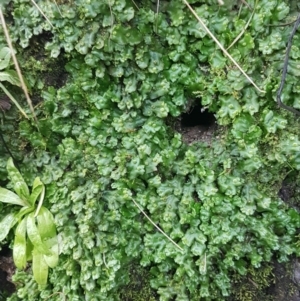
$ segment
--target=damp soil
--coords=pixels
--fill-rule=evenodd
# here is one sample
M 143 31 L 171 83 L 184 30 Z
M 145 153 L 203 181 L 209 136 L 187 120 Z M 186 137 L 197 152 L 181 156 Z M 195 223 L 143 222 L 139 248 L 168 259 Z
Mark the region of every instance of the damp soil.
M 218 139 L 219 128 L 216 122 L 216 119 L 213 113 L 209 112 L 203 107 L 200 105 L 195 105 L 188 110 L 188 112 L 182 114 L 179 119 L 175 123 L 175 130 L 181 134 L 184 142 L 188 144 L 192 144 L 197 142 L 201 142 L 211 144 L 214 138 Z
M 8 297 L 13 294 L 16 290 L 16 288 L 12 280 L 12 277 L 15 272 L 15 266 L 13 262 L 12 254 L 10 249 L 4 246 L 0 252 L 0 300 L 4 300 L 3 297 Z
M 274 264 L 274 269 L 273 271 L 275 278 L 274 282 L 268 289 L 270 295 L 273 296 L 273 301 L 300 301 L 300 265 L 298 259 L 294 258 L 290 262 L 283 264 L 276 262 Z

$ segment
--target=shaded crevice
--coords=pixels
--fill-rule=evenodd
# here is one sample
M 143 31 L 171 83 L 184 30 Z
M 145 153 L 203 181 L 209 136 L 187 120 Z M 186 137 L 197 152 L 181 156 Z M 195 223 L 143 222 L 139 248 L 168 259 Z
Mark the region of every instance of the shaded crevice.
M 209 127 L 214 125 L 216 121 L 216 119 L 213 113 L 209 112 L 204 108 L 200 105 L 194 105 L 196 106 L 192 107 L 190 111 L 182 114 L 181 117 L 181 125 L 183 128 L 187 127 L 191 127 L 200 126 L 209 128 Z
M 176 122 L 175 127 L 176 131 L 182 134 L 182 139 L 185 143 L 190 144 L 197 142 L 203 142 L 209 144 L 211 143 L 213 138 L 215 135 L 217 128 L 216 118 L 215 118 L 214 114 L 210 112 L 204 107 L 199 104 L 196 104 L 190 108 L 188 112 L 183 113 Z

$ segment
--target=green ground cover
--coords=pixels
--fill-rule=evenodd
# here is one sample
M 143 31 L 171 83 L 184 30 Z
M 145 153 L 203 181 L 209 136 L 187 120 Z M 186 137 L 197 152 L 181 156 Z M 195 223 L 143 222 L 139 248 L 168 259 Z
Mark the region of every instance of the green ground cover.
M 267 0 L 249 0 L 246 5 L 239 1 L 225 1 L 224 6 L 215 0 L 189 2 L 226 49 L 241 32 L 241 37 L 228 51 L 263 92 L 259 92 L 221 51 L 183 2 L 178 0 L 160 1 L 107 0 L 39 1 L 39 5 L 52 23 L 47 22 L 30 0 L 6 1 L 5 16 L 20 65 L 31 92 L 38 123 L 26 119 L 13 107 L 1 114 L 1 132 L 28 186 L 38 176 L 45 185 L 46 191 L 43 205 L 53 214 L 59 241 L 59 264 L 49 271 L 48 285 L 43 289 L 34 281 L 30 265 L 24 270 L 17 270 L 14 279 L 18 286 L 17 292 L 6 300 L 69 300 L 104 301 L 125 300 L 124 290 L 137 269 L 147 280 L 144 291 L 149 293 L 144 299 L 157 298 L 162 301 L 226 300 L 231 295 L 232 275 L 245 275 L 275 258 L 281 262 L 288 261 L 291 255 L 299 255 L 299 212 L 294 208 L 277 197 L 283 180 L 292 172 L 297 183 L 300 164 L 299 121 L 296 115 L 279 107 L 276 102 L 276 92 L 280 82 L 287 41 L 297 15 L 297 1 Z M 215 114 L 220 133 L 210 145 L 203 143 L 185 144 L 173 125 L 192 102 L 204 107 Z M 300 33 L 294 37 L 282 100 L 287 105 L 300 110 Z M 4 144 L 0 143 L 0 186 L 12 190 L 6 169 L 9 154 Z M 0 218 L 18 209 L 0 202 Z M 140 209 L 176 243 L 169 240 L 153 226 Z M 21 91 L 5 83 L 23 105 Z M 13 246 L 13 230 L 2 244 Z M 1 48 L 7 45 L 2 33 L 0 38 Z M 30 115 L 30 109 L 24 109 Z

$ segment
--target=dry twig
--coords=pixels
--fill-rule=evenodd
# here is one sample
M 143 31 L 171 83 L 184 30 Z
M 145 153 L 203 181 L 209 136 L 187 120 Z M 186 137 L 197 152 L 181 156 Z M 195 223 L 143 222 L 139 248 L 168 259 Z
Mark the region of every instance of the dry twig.
M 173 240 L 160 228 L 155 224 L 152 220 L 139 205 L 133 198 L 132 200 L 134 203 L 142 213 L 150 222 L 156 229 L 160 232 L 174 245 L 181 251 L 183 252 L 183 249 Z
M 252 11 L 252 13 L 247 23 L 243 29 L 240 33 L 234 40 L 230 45 L 231 46 L 228 46 L 226 50 L 229 50 L 240 38 L 245 32 L 249 25 L 252 19 L 255 12 L 255 9 L 257 5 L 258 0 L 256 0 L 254 8 Z
M 218 46 L 223 52 L 234 64 L 240 71 L 248 80 L 259 92 L 264 93 L 265 93 L 265 91 L 259 88 L 235 60 L 226 50 L 223 46 L 218 40 L 212 33 L 205 24 L 202 20 L 193 9 L 186 0 L 183 0 L 183 1 L 196 18 L 207 33 L 215 42 Z
M 19 78 L 20 82 L 22 88 L 31 111 L 36 122 L 37 124 L 37 122 L 32 102 L 29 96 L 28 90 L 23 77 L 17 60 L 16 57 L 12 44 L 9 34 L 4 17 L 2 10 L 2 8 L 0 5 L 0 16 L 1 24 L 2 24 L 6 40 L 9 48 L 10 48 L 12 57 L 15 67 L 17 73 Z

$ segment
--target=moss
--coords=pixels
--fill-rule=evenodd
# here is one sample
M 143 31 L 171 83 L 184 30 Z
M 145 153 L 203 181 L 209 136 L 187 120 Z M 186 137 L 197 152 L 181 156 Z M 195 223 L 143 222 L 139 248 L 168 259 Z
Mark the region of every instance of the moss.
M 294 267 L 295 269 L 294 259 L 286 263 L 279 263 L 275 261 L 264 265 L 258 269 L 251 267 L 248 270 L 248 274 L 244 276 L 237 274 L 233 275 L 232 288 L 232 294 L 228 301 L 255 301 L 259 300 L 270 301 L 281 301 L 292 300 L 291 297 L 295 296 L 299 290 L 293 281 Z
M 273 296 L 268 295 L 268 288 L 274 283 L 275 279 L 273 272 L 273 266 L 270 264 L 266 264 L 259 268 L 258 270 L 253 267 L 249 267 L 247 275 L 243 276 L 236 274 L 233 276 L 232 287 L 232 294 L 229 300 L 232 301 L 253 301 L 260 300 L 269 301 L 273 300 Z
M 154 301 L 159 300 L 157 295 L 154 290 L 150 286 L 150 274 L 148 270 L 136 264 L 131 264 L 129 267 L 129 284 L 121 288 L 120 293 L 120 300 L 125 301 Z
M 40 99 L 36 99 L 40 93 L 40 90 L 47 90 L 48 86 L 53 86 L 57 89 L 61 87 L 65 84 L 67 77 L 67 73 L 65 69 L 66 60 L 63 54 L 56 58 L 50 58 L 45 48 L 47 42 L 51 41 L 52 35 L 46 32 L 41 33 L 41 34 L 34 36 L 30 39 L 30 46 L 24 49 L 22 48 L 18 48 L 19 55 L 18 56 L 19 63 L 22 67 L 23 72 L 26 76 L 27 85 L 31 91 L 33 95 L 33 99 L 34 103 L 40 102 Z
M 291 297 L 296 295 L 298 291 L 298 287 L 295 284 L 293 279 L 294 275 L 295 265 L 295 260 L 292 260 L 286 263 L 277 263 L 277 262 L 274 264 L 275 284 L 272 288 L 273 300 L 275 301 L 288 300 L 292 300 Z

